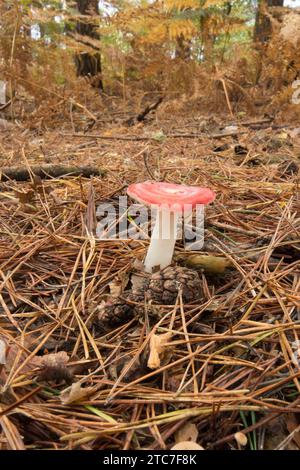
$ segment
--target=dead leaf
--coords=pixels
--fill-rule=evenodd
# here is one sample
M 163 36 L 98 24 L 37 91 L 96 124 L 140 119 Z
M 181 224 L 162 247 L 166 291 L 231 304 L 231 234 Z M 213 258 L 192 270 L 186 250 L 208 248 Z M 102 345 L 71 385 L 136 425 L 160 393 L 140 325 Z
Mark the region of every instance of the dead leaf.
M 264 450 L 273 450 L 279 447 L 284 440 L 288 437 L 287 426 L 285 418 L 280 416 L 274 419 L 269 423 L 265 426 L 266 431 L 265 434 L 264 446 Z M 297 447 L 291 439 L 285 447 L 285 450 L 298 450 L 298 445 Z
M 111 297 L 116 298 L 120 297 L 124 291 L 128 283 L 129 278 L 127 273 L 119 273 L 109 284 L 109 286 Z
M 166 343 L 168 343 L 172 337 L 172 333 L 168 332 L 167 333 L 159 335 L 153 334 L 150 339 L 150 352 L 148 362 L 147 364 L 150 369 L 154 369 L 159 368 L 161 363 L 161 359 L 163 356 L 165 352 L 166 347 Z
M 47 366 L 50 367 L 55 367 L 65 365 L 69 362 L 69 358 L 68 354 L 64 351 L 62 351 L 55 353 L 47 354 L 41 357 L 41 365 Z
M 61 402 L 65 405 L 67 405 L 73 403 L 78 402 L 86 398 L 93 393 L 94 389 L 91 387 L 82 388 L 82 386 L 80 382 L 75 382 L 69 387 L 63 390 L 60 395 Z
M 140 292 L 146 287 L 147 280 L 143 275 L 139 275 L 133 274 L 131 277 L 132 291 L 133 293 Z
M 231 262 L 226 258 L 217 256 L 207 255 L 201 255 L 198 254 L 194 255 L 190 255 L 186 256 L 182 254 L 179 259 L 188 267 L 195 269 L 202 269 L 206 272 L 212 274 L 223 274 L 227 268 L 231 267 Z
M 122 283 L 116 280 L 115 280 L 109 283 L 109 285 L 110 293 L 111 297 L 116 298 L 120 297 L 120 296 L 122 293 Z
M 53 381 L 57 382 L 64 381 L 67 383 L 72 383 L 74 377 L 72 371 L 67 368 L 67 364 L 69 360 L 68 354 L 64 351 L 60 352 L 46 355 L 41 358 L 40 362 L 40 366 L 39 379 L 49 382 L 49 381 Z
M 195 424 L 191 423 L 186 423 L 177 431 L 175 435 L 175 439 L 176 443 L 178 443 L 188 441 L 196 442 L 198 437 L 198 430 Z
M 20 345 L 16 344 L 7 344 L 5 352 L 5 361 L 4 365 L 6 370 L 11 370 L 13 367 L 18 368 L 26 360 L 28 353 L 24 351 Z M 41 362 L 41 357 L 35 356 L 30 359 L 22 368 L 22 373 L 28 372 L 35 368 L 39 366 Z M 30 349 L 30 341 L 25 342 L 24 347 Z M 5 344 L 4 340 L 0 340 L 0 344 L 1 342 Z M 1 360 L 0 363 L 1 365 Z
M 291 130 L 287 131 L 289 132 L 289 136 L 293 139 L 297 138 L 299 136 L 300 132 L 300 128 L 298 127 L 296 128 L 295 128 Z
M 64 200 L 63 200 L 58 196 L 57 195 L 55 190 L 52 190 L 49 194 L 52 198 L 54 202 L 56 205 L 60 205 L 64 204 Z
M 6 131 L 10 131 L 14 129 L 15 129 L 15 125 L 12 123 L 2 118 L 0 120 L 0 130 Z
M 300 432 L 299 428 L 300 424 L 297 418 L 296 414 L 290 413 L 285 417 L 286 423 L 287 428 L 289 432 L 289 433 L 293 433 L 293 440 L 299 448 L 300 450 Z M 298 431 L 297 429 L 298 427 Z
M 145 272 L 145 268 L 144 264 L 141 259 L 136 258 L 134 261 L 133 266 L 133 268 L 137 271 Z
M 132 363 L 131 359 L 121 358 L 109 366 L 108 371 L 110 377 L 115 381 L 122 375 L 122 380 L 127 383 L 138 378 L 147 373 L 147 370 L 141 358 L 138 358 Z
M 167 375 L 166 378 L 166 386 L 169 391 L 177 392 L 181 385 L 182 378 L 182 374 L 176 374 L 178 375 L 173 375 L 171 376 Z M 194 385 L 191 381 L 185 388 L 185 391 L 188 392 L 193 393 L 194 391 Z
M 182 441 L 177 443 L 169 450 L 205 450 L 203 447 L 195 442 L 191 441 Z
M 29 204 L 33 202 L 34 196 L 34 191 L 31 189 L 27 190 L 19 191 L 15 190 L 14 193 L 15 195 L 18 199 L 21 204 Z

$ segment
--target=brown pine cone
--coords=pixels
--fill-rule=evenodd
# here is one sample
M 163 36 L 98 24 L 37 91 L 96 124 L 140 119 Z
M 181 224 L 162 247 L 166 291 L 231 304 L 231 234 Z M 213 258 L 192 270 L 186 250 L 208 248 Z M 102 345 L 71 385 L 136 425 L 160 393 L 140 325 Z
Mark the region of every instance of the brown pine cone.
M 110 299 L 105 305 L 103 310 L 100 315 L 98 325 L 104 328 L 115 328 L 130 321 L 134 317 L 136 305 L 134 304 L 137 302 L 142 302 L 144 299 L 144 292 L 138 293 L 128 292 L 124 292 L 123 297 Z
M 179 288 L 182 288 L 182 294 L 183 302 L 189 303 L 202 297 L 202 292 L 200 280 L 197 271 L 192 270 L 185 267 L 177 266 L 169 266 L 163 270 L 153 274 L 149 278 L 145 278 L 144 282 L 139 286 L 130 291 L 124 292 L 121 298 L 114 298 L 109 300 L 105 305 L 103 310 L 100 315 L 98 325 L 104 328 L 115 328 L 129 321 L 135 316 L 139 316 L 143 314 L 144 310 L 144 302 L 155 304 L 161 304 L 170 305 L 175 304 L 178 294 Z
M 116 327 L 129 321 L 133 316 L 133 310 L 131 305 L 126 302 L 126 300 L 120 299 L 114 299 L 108 301 L 105 306 L 105 309 L 100 316 L 99 321 L 100 325 L 105 328 L 109 326 L 110 327 Z
M 188 268 L 179 266 L 169 266 L 163 270 L 156 273 L 152 274 L 146 294 L 146 298 L 147 300 L 157 304 L 166 304 L 168 305 L 175 304 L 178 294 L 179 288 L 182 288 L 182 297 L 184 302 L 189 303 L 197 299 L 201 298 L 202 294 L 200 279 L 197 272 Z

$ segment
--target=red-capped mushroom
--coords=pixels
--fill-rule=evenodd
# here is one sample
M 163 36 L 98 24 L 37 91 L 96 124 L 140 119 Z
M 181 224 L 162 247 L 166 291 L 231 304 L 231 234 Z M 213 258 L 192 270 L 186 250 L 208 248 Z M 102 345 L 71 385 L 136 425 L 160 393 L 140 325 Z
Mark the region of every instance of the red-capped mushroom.
M 127 190 L 128 195 L 139 202 L 149 206 L 155 206 L 157 209 L 157 215 L 148 250 L 144 263 L 146 272 L 152 272 L 153 268 L 159 266 L 161 270 L 171 264 L 176 240 L 178 218 L 184 209 L 186 204 L 190 207 L 194 207 L 198 204 L 207 204 L 211 202 L 215 199 L 215 193 L 208 188 L 190 186 L 160 182 L 155 182 L 147 181 L 130 185 Z

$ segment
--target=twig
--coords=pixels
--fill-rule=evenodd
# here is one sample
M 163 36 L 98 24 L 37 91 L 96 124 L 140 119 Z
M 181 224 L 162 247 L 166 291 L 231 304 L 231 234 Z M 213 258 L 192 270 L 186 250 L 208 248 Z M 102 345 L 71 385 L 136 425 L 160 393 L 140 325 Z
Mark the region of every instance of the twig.
M 141 122 L 144 121 L 147 115 L 152 111 L 158 108 L 159 104 L 160 105 L 164 98 L 163 96 L 162 96 L 158 98 L 157 101 L 151 104 L 146 106 L 146 108 L 135 117 L 132 117 L 125 121 L 126 124 L 130 126 L 134 125 L 136 121 L 137 122 Z
M 65 136 L 85 138 L 90 138 L 108 140 L 133 141 L 145 141 L 152 140 L 157 141 L 157 137 L 153 136 L 135 136 L 114 135 L 114 136 L 90 134 L 74 133 L 63 133 L 60 135 Z M 182 133 L 169 134 L 165 134 L 163 138 L 193 138 L 197 139 L 205 137 L 212 138 L 220 138 L 234 136 L 248 133 L 245 131 L 241 130 L 238 130 L 225 133 L 208 134 L 202 133 L 203 134 L 190 133 L 180 134 Z
M 222 77 L 221 79 L 218 79 L 221 81 L 225 95 L 227 104 L 231 117 L 234 117 L 231 106 L 227 90 L 226 86 L 225 81 Z
M 11 103 L 12 105 L 12 99 L 9 100 L 9 101 L 0 107 L 0 111 L 2 111 L 9 107 L 10 105 Z
M 149 166 L 148 161 L 149 154 L 147 150 L 145 151 L 143 151 L 143 159 L 145 167 L 150 177 L 153 181 L 158 180 L 158 179 L 152 172 L 152 171 Z
M 0 181 L 16 180 L 17 181 L 27 181 L 31 179 L 30 171 L 35 175 L 43 179 L 56 178 L 64 176 L 80 176 L 89 177 L 93 175 L 96 176 L 103 176 L 105 173 L 105 171 L 95 167 L 89 166 L 67 166 L 50 164 L 46 164 L 41 166 L 32 166 L 29 171 L 27 168 L 21 167 L 5 167 L 0 170 Z

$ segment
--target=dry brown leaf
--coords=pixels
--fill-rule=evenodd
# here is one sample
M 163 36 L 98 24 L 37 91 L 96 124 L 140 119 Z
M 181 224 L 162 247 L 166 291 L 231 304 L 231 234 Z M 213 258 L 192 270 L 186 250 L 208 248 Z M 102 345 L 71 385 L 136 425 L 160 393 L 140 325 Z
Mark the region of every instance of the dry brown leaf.
M 5 361 L 4 365 L 6 370 L 11 370 L 13 366 L 16 368 L 20 366 L 27 359 L 28 353 L 22 349 L 22 347 L 16 344 L 6 344 L 5 357 Z M 22 368 L 22 373 L 27 372 L 39 366 L 41 362 L 41 357 L 35 356 L 30 359 Z M 25 343 L 24 347 L 29 348 L 30 346 L 30 342 Z M 5 341 L 0 339 L 4 343 L 5 345 Z M 16 357 L 18 359 L 16 362 Z M 0 363 L 1 365 L 1 360 Z
M 198 430 L 195 424 L 191 423 L 186 423 L 177 431 L 175 435 L 175 439 L 176 443 L 187 441 L 189 441 L 196 442 L 198 437 Z
M 169 391 L 177 392 L 181 385 L 182 379 L 182 374 L 177 374 L 171 376 L 167 375 L 166 380 L 166 385 Z M 191 382 L 185 387 L 185 391 L 188 392 L 193 393 L 194 391 L 194 384 Z
M 75 382 L 77 383 L 74 383 L 69 387 L 63 390 L 60 395 L 61 402 L 66 405 L 76 402 L 78 402 L 86 398 L 93 393 L 94 388 L 90 387 L 82 388 L 82 386 L 80 382 Z
M 72 371 L 67 368 L 67 364 L 69 360 L 68 354 L 64 351 L 61 351 L 57 353 L 48 354 L 40 358 L 40 364 L 41 369 L 39 375 L 40 380 L 51 381 L 59 382 L 63 380 L 67 383 L 72 383 L 73 379 L 73 375 Z
M 141 259 L 136 258 L 134 261 L 133 266 L 133 268 L 137 271 L 145 272 L 145 268 L 144 264 Z
M 170 449 L 173 450 L 205 450 L 203 447 L 195 442 L 191 441 L 182 441 L 177 443 Z
M 47 354 L 41 357 L 41 365 L 49 367 L 55 367 L 65 365 L 69 362 L 69 358 L 68 354 L 64 351 L 61 351 L 56 353 Z
M 15 196 L 18 198 L 20 203 L 23 204 L 28 204 L 32 203 L 33 200 L 35 195 L 33 190 L 31 189 L 29 190 L 17 191 L 16 189 L 14 192 Z
M 287 426 L 286 421 L 284 417 L 279 416 L 271 422 L 267 424 L 265 428 L 266 430 L 265 435 L 264 446 L 264 450 L 272 450 L 276 449 L 280 447 L 281 443 L 285 441 L 288 436 L 287 430 Z M 286 450 L 298 450 L 298 445 L 297 447 L 291 439 L 285 447 Z
M 118 276 L 113 279 L 109 284 L 110 293 L 111 297 L 116 298 L 120 297 L 124 291 L 128 283 L 128 275 L 125 273 L 119 273 Z
M 139 275 L 133 274 L 131 277 L 132 291 L 135 292 L 139 292 L 144 288 L 145 284 L 145 278 L 143 275 Z
M 118 280 L 113 280 L 113 281 L 109 283 L 110 295 L 114 298 L 118 298 L 122 293 L 122 283 Z
M 16 126 L 12 123 L 6 120 L 7 119 L 0 118 L 0 130 L 2 130 L 6 131 L 15 129 Z
M 289 414 L 285 417 L 287 428 L 289 432 L 289 433 L 293 433 L 293 440 L 299 448 L 300 450 L 300 430 L 296 431 L 295 430 L 300 427 L 298 426 L 300 425 L 296 415 L 292 413 Z
M 168 343 L 172 337 L 172 333 L 168 332 L 167 333 L 159 335 L 153 334 L 150 339 L 150 352 L 147 365 L 150 369 L 154 369 L 159 368 L 161 364 L 161 360 L 165 352 L 166 347 L 166 343 Z
M 55 204 L 60 205 L 64 203 L 64 200 L 62 199 L 57 195 L 55 190 L 53 190 L 49 192 L 49 194 L 52 198 Z

